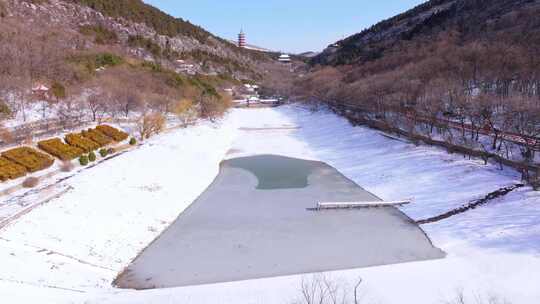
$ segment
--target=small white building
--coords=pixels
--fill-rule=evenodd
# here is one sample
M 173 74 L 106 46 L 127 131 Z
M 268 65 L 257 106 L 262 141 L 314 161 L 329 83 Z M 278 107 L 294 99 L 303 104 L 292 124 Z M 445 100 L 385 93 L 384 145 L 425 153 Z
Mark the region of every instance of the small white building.
M 282 63 L 290 63 L 291 61 L 291 59 L 289 55 L 287 54 L 283 54 L 279 57 L 278 61 Z

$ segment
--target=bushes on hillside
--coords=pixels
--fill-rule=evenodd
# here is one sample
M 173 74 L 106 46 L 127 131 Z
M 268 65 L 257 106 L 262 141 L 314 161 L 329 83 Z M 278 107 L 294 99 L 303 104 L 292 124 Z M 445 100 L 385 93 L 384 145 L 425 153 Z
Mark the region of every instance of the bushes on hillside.
M 0 2 L 0 18 L 5 18 L 7 16 L 7 12 L 6 5 L 5 6 L 4 2 Z
M 200 41 L 205 41 L 210 34 L 203 29 L 179 18 L 175 18 L 163 12 L 158 9 L 146 4 L 142 1 L 134 1 L 118 0 L 114 1 L 106 0 L 71 0 L 74 2 L 85 5 L 102 13 L 107 16 L 115 18 L 120 17 L 138 23 L 144 23 L 155 30 L 160 34 L 172 37 L 179 35 L 183 35 L 195 38 Z
M 62 83 L 58 82 L 54 82 L 51 87 L 50 91 L 52 94 L 56 99 L 58 101 L 62 99 L 66 98 L 67 94 L 65 86 Z
M 0 100 L 0 118 L 6 118 L 11 116 L 12 114 L 12 112 L 10 108 L 4 101 Z
M 129 142 L 130 145 L 133 146 L 137 144 L 137 140 L 133 137 L 132 137 Z
M 66 59 L 70 62 L 80 67 L 82 71 L 86 73 L 79 75 L 79 77 L 86 77 L 90 75 L 95 75 L 97 69 L 103 67 L 116 66 L 121 64 L 125 61 L 122 57 L 113 53 L 103 52 L 105 53 L 89 54 L 77 55 L 71 56 Z
M 95 60 L 97 67 L 114 66 L 118 65 L 123 63 L 123 58 L 115 54 L 111 53 L 102 53 L 96 55 Z
M 118 36 L 116 33 L 101 25 L 85 25 L 80 27 L 79 31 L 84 35 L 91 36 L 95 36 L 95 44 L 113 44 L 118 42 Z
M 122 131 L 108 125 L 100 125 L 96 127 L 96 129 L 105 135 L 113 139 L 113 140 L 118 142 L 123 141 L 127 139 L 129 135 L 126 133 Z
M 43 170 L 50 167 L 55 162 L 52 158 L 31 148 L 27 147 L 20 147 L 3 152 L 1 155 L 11 161 L 23 166 L 30 172 L 34 172 L 38 171 Z
M 75 159 L 83 154 L 85 152 L 81 148 L 63 143 L 59 138 L 50 139 L 38 142 L 38 147 L 42 150 L 62 160 L 71 160 Z

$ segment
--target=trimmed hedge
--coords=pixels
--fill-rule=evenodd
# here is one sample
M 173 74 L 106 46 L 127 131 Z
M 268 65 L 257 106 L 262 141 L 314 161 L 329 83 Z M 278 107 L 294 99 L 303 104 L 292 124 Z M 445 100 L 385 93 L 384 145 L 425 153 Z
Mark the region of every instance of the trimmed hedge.
M 100 125 L 96 127 L 96 130 L 100 131 L 100 132 L 118 142 L 123 141 L 127 139 L 129 135 L 126 133 L 122 131 L 108 125 Z
M 64 143 L 58 138 L 54 138 L 38 142 L 38 147 L 42 150 L 62 160 L 72 160 L 77 158 L 85 152 L 82 149 L 75 146 L 68 145 Z
M 94 152 L 90 152 L 88 155 L 88 159 L 91 163 L 92 162 L 96 161 L 97 158 L 95 153 Z
M 96 143 L 101 147 L 105 146 L 112 143 L 113 142 L 112 138 L 109 137 L 99 131 L 95 129 L 88 129 L 89 130 L 83 131 L 82 131 L 81 135 L 85 137 Z
M 65 137 L 65 143 L 59 138 L 52 138 L 38 142 L 39 149 L 66 162 L 79 158 L 79 162 L 83 165 L 85 165 L 96 160 L 96 155 L 93 151 L 102 148 L 98 151 L 102 157 L 115 153 L 115 150 L 111 148 L 107 150 L 103 147 L 110 144 L 114 141 L 118 142 L 126 140 L 129 136 L 127 133 L 107 125 L 101 125 L 93 129 L 89 129 L 80 133 L 67 134 Z M 1 153 L 0 160 L 0 182 L 25 176 L 27 173 L 31 173 L 46 169 L 53 165 L 54 159 L 48 155 L 29 147 L 18 147 Z M 136 145 L 136 140 L 132 137 L 129 144 Z
M 99 150 L 99 154 L 102 155 L 100 156 L 104 158 L 105 157 L 108 155 L 108 150 L 103 148 Z
M 85 166 L 87 166 L 89 162 L 89 159 L 87 155 L 83 155 L 79 157 L 79 161 L 80 165 Z
M 53 165 L 54 159 L 43 153 L 37 151 L 29 147 L 20 147 L 13 149 L 9 150 L 2 153 L 2 156 L 6 158 L 11 161 L 23 166 L 30 172 L 35 172 L 46 169 Z
M 83 153 L 88 153 L 97 149 L 100 148 L 100 145 L 86 137 L 82 136 L 82 134 L 78 134 L 72 133 L 74 134 L 67 134 L 65 137 L 65 141 L 71 146 L 73 146 L 81 149 L 85 152 Z
M 0 157 L 0 180 L 1 182 L 5 181 L 9 179 L 14 179 L 22 177 L 26 175 L 27 171 L 25 167 L 11 161 L 3 157 Z

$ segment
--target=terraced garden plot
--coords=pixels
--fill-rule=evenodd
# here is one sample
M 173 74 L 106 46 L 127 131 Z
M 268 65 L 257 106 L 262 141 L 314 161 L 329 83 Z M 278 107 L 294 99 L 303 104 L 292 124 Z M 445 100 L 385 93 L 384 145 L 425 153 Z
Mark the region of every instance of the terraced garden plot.
M 66 144 L 59 138 L 55 138 L 42 141 L 38 142 L 38 147 L 42 150 L 62 160 L 72 160 L 82 155 L 85 151 L 80 148 Z
M 25 167 L 27 171 L 31 173 L 43 170 L 48 168 L 53 165 L 54 161 L 51 157 L 32 148 L 28 147 L 20 147 L 13 149 L 9 150 L 2 153 L 2 156 L 11 161 Z

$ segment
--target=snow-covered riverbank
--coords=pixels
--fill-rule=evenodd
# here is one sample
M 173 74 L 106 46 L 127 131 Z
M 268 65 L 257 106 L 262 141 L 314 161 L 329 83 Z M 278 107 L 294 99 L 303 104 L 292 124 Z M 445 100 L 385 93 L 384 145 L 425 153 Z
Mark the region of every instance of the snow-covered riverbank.
M 481 197 L 492 191 L 519 181 L 519 176 L 511 170 L 501 171 L 495 166 L 484 166 L 482 161 L 470 160 L 434 148 L 414 145 L 386 137 L 375 131 L 359 127 L 353 128 L 342 118 L 326 112 L 314 113 L 292 106 L 273 109 L 235 109 L 218 125 L 205 124 L 156 137 L 145 146 L 77 176 L 67 182 L 74 188 L 63 196 L 35 210 L 0 232 L 0 301 L 8 303 L 28 302 L 53 303 L 87 302 L 92 303 L 292 303 L 298 296 L 302 275 L 202 286 L 136 292 L 115 290 L 110 285 L 116 275 L 213 181 L 221 159 L 256 154 L 275 154 L 327 162 L 368 190 L 386 200 L 415 199 L 415 203 L 401 209 L 414 219 L 429 217 Z M 439 303 L 452 297 L 461 289 L 466 293 L 484 296 L 497 295 L 513 303 L 537 303 L 540 296 L 540 195 L 525 187 L 486 206 L 435 224 L 423 227 L 436 245 L 450 254 L 445 260 L 413 263 L 335 272 L 330 276 L 351 283 L 359 277 L 363 277 L 362 291 L 369 302 L 386 303 Z

